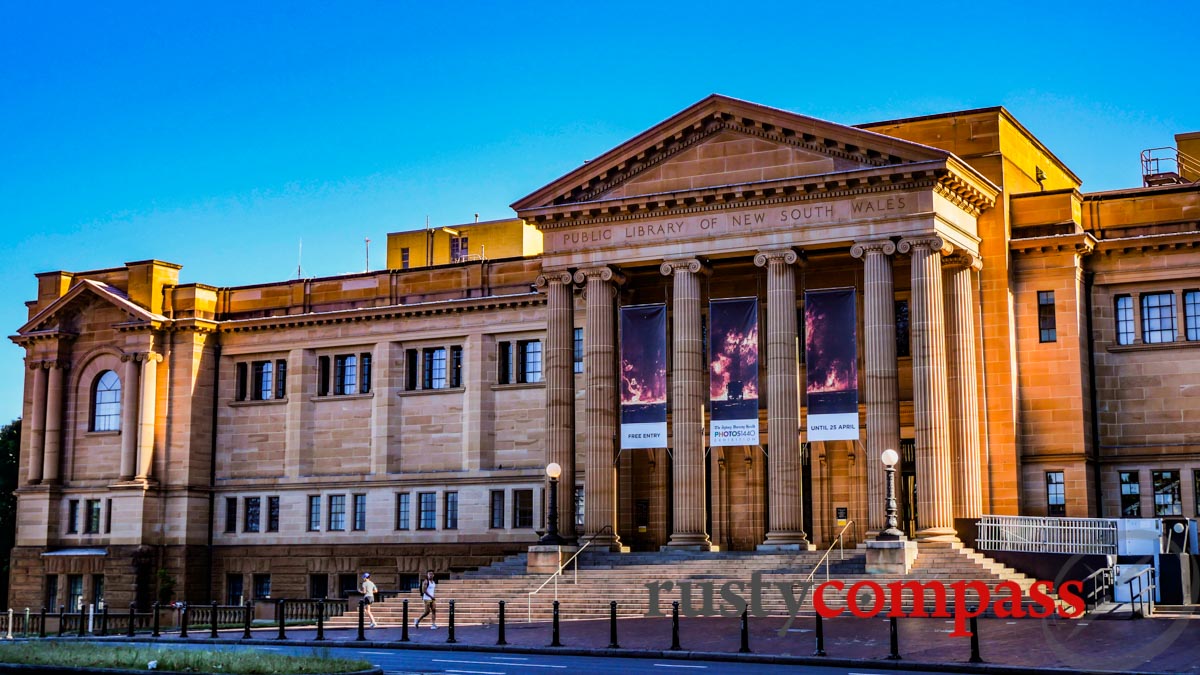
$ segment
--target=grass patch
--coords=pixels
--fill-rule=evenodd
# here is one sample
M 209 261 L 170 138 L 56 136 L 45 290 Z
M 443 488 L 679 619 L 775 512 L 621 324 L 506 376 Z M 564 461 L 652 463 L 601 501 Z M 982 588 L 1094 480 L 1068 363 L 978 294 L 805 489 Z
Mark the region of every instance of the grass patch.
M 157 661 L 156 670 L 204 673 L 226 673 L 250 675 L 328 673 L 342 673 L 370 669 L 372 665 L 365 661 L 329 657 L 327 650 L 314 650 L 314 656 L 293 656 L 244 650 L 230 650 L 172 649 L 168 647 L 118 647 L 94 644 L 73 644 L 34 642 L 13 644 L 0 644 L 0 663 L 100 668 L 120 668 L 146 671 L 150 662 Z

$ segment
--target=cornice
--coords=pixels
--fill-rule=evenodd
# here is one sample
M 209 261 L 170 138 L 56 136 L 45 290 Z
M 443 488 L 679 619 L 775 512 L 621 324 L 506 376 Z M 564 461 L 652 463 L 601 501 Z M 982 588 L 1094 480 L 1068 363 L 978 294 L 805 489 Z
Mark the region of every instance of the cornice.
M 1159 252 L 1163 251 L 1192 249 L 1200 247 L 1200 230 L 1190 232 L 1140 236 L 1134 237 L 1098 240 L 1095 246 L 1096 252 L 1107 256 L 1115 254 L 1138 252 Z
M 1057 235 L 1010 240 L 1010 251 L 1017 253 L 1059 253 L 1066 252 L 1085 255 L 1091 254 L 1096 248 L 1097 240 L 1089 233 L 1084 232 L 1065 235 Z
M 431 302 L 416 304 L 342 310 L 294 315 L 223 321 L 218 324 L 218 332 L 224 333 L 253 331 L 269 329 L 407 318 L 540 305 L 545 305 L 546 299 L 542 293 L 535 292 L 523 294 Z

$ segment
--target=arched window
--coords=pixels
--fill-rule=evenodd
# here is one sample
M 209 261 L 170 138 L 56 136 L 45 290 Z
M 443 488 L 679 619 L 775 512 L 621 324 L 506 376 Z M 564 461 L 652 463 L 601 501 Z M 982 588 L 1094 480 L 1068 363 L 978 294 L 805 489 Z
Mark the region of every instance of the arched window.
M 116 373 L 110 370 L 100 374 L 93 385 L 91 431 L 118 431 L 120 427 L 121 403 L 121 383 Z

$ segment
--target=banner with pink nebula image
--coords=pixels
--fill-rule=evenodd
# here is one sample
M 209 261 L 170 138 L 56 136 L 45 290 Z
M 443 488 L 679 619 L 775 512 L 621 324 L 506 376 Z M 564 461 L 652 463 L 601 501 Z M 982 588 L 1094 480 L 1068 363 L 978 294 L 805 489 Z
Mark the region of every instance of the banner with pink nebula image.
M 668 443 L 667 429 L 666 356 L 666 304 L 626 306 L 620 309 L 620 377 L 621 449 L 667 448 Z
M 859 436 L 855 290 L 851 288 L 805 291 L 805 316 L 807 392 L 807 441 L 856 440 Z
M 710 373 L 710 447 L 757 445 L 759 441 L 758 402 L 758 372 L 759 356 L 758 303 L 756 298 L 735 298 L 731 299 L 711 300 L 709 308 Z

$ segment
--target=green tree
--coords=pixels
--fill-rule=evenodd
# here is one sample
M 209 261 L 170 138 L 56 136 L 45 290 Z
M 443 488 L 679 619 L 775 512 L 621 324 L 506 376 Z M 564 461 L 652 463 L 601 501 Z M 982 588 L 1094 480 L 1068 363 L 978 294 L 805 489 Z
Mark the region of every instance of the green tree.
M 0 608 L 7 608 L 8 586 L 11 550 L 15 543 L 16 519 L 16 497 L 14 493 L 18 484 L 21 425 L 19 418 L 0 429 Z

